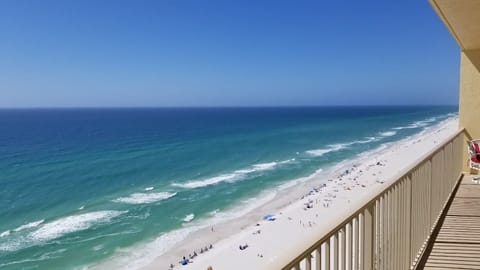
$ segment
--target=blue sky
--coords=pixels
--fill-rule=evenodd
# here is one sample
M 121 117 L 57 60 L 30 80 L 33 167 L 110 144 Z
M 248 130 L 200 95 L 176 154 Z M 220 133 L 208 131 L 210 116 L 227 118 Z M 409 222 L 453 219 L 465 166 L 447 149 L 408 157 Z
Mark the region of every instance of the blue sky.
M 177 0 L 141 1 L 44 1 L 0 0 L 0 107 L 104 107 L 183 106 L 372 105 L 409 104 L 458 104 L 459 48 L 426 0 L 387 1 L 383 0 L 291 1 L 196 1 Z

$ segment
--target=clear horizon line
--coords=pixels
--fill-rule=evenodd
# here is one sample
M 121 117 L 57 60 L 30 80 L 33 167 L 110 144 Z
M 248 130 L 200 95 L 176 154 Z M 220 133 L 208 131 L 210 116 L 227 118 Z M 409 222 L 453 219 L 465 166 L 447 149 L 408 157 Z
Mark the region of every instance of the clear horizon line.
M 0 107 L 0 110 L 19 109 L 179 109 L 183 108 L 188 109 L 193 109 L 197 108 L 199 109 L 206 108 L 204 109 L 213 108 L 308 108 L 331 107 L 436 107 L 434 106 L 440 107 L 445 106 L 458 107 L 458 104 L 368 104 L 364 105 L 354 104 L 350 105 L 344 104 L 332 105 L 237 105 L 233 106 L 225 105 L 205 106 L 201 105 L 188 106 L 184 105 L 174 106 L 43 106 L 21 107 L 23 106 L 15 107 Z

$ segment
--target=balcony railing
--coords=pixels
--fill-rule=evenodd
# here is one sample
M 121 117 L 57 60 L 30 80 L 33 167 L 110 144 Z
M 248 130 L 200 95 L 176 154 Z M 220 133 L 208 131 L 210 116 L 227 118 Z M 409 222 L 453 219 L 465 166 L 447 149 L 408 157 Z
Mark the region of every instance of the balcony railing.
M 292 270 L 321 270 L 342 269 L 357 270 L 382 269 L 389 270 L 413 268 L 421 257 L 432 232 L 441 216 L 443 210 L 462 175 L 462 165 L 465 134 L 463 128 L 448 139 L 442 144 L 423 157 L 414 165 L 398 174 L 397 180 L 381 190 L 373 191 L 372 195 L 365 199 L 359 208 L 354 210 L 335 222 L 331 231 L 326 232 L 317 239 L 312 239 L 311 245 L 306 244 L 304 251 L 292 246 L 291 253 L 279 259 L 277 269 Z

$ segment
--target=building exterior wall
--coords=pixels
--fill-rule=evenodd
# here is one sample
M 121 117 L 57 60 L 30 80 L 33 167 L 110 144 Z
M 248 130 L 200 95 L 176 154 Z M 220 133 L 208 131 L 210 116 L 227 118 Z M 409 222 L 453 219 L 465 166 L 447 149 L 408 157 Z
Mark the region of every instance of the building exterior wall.
M 480 139 L 480 50 L 478 51 L 462 51 L 461 54 L 460 87 L 459 112 L 459 121 L 460 127 L 464 127 L 469 135 L 474 139 Z M 467 162 L 465 160 L 464 170 L 469 171 Z M 467 156 L 466 150 L 464 156 Z

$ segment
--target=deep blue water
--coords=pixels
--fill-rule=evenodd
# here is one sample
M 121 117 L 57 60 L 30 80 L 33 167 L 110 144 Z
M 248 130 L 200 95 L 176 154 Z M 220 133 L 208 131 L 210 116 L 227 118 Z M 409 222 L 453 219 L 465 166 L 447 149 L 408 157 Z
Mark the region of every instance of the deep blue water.
M 326 168 L 350 157 L 417 133 L 456 114 L 457 107 L 306 107 L 302 108 L 194 108 L 162 109 L 80 109 L 0 110 L 0 269 L 71 269 L 89 265 L 116 255 L 116 251 L 160 239 L 164 249 L 181 239 L 168 233 L 179 228 L 184 235 L 205 223 L 218 221 L 228 217 L 232 207 L 250 207 L 261 192 L 276 189 L 283 184 L 312 174 L 320 168 Z M 186 223 L 192 213 L 195 219 Z

